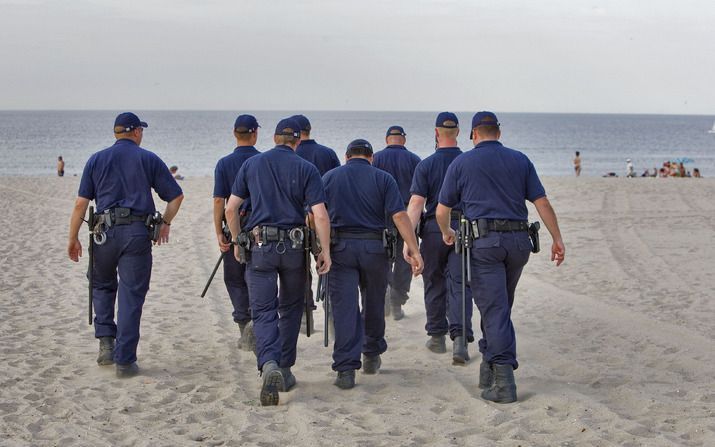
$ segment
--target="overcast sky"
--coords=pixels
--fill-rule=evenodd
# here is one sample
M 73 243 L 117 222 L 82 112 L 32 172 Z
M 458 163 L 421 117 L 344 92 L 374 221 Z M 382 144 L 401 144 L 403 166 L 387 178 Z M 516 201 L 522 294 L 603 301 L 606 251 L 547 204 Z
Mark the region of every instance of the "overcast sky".
M 715 1 L 631 0 L 586 1 L 580 0 L 360 0 L 356 1 L 322 0 L 124 0 L 0 0 L 0 109 L 118 109 L 323 110 L 492 110 L 514 112 L 569 112 L 715 114 Z

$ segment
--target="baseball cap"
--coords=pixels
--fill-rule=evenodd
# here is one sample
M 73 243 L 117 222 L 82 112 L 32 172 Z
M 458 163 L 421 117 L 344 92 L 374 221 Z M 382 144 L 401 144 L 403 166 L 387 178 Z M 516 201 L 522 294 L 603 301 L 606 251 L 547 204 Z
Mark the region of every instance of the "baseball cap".
M 114 126 L 116 131 L 118 127 L 123 128 L 123 132 L 128 132 L 136 128 L 140 127 L 147 128 L 148 124 L 140 120 L 136 114 L 129 112 L 125 112 L 118 115 L 115 120 Z
M 310 132 L 311 128 L 311 126 L 310 122 L 307 117 L 301 114 L 300 114 L 290 117 L 292 118 L 298 123 L 300 127 L 299 130 L 302 132 Z
M 435 124 L 435 127 L 450 128 L 457 128 L 459 124 L 457 116 L 451 112 L 441 112 L 437 117 Z M 444 122 L 452 122 L 446 124 Z
M 496 116 L 493 112 L 484 111 L 480 111 L 475 114 L 472 119 L 472 128 L 475 128 L 479 126 L 488 125 L 500 127 L 500 124 Z
M 300 137 L 300 125 L 293 117 L 283 119 L 277 124 L 274 135 L 292 136 L 297 138 Z
M 388 128 L 386 133 L 386 137 L 399 135 L 401 136 L 405 136 L 407 135 L 404 130 L 401 126 L 396 126 L 396 125 Z
M 249 114 L 242 114 L 237 117 L 235 121 L 234 128 L 238 133 L 252 133 L 256 131 L 260 126 L 254 116 Z
M 355 139 L 349 143 L 347 147 L 347 151 L 349 151 L 354 148 L 367 149 L 368 149 L 371 155 L 373 153 L 373 149 L 371 145 L 367 140 L 361 139 Z

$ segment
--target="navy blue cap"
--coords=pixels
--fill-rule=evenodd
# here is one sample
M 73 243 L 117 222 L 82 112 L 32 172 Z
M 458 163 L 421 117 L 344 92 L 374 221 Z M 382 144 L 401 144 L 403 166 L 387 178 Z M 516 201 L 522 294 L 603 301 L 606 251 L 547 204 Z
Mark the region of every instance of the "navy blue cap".
M 373 153 L 373 149 L 371 145 L 367 140 L 361 139 L 357 139 L 350 142 L 347 147 L 347 151 L 349 151 L 354 148 L 364 149 L 368 149 L 371 155 Z
M 388 128 L 386 133 L 386 137 L 399 135 L 400 136 L 405 136 L 407 135 L 404 130 L 401 126 L 392 126 Z
M 475 128 L 479 126 L 490 125 L 499 127 L 500 124 L 495 114 L 491 112 L 485 111 L 480 111 L 475 114 L 472 119 L 472 128 Z
M 458 118 L 454 113 L 450 112 L 441 112 L 437 117 L 435 124 L 435 127 L 450 128 L 457 128 L 459 124 Z M 444 124 L 449 121 L 453 123 Z
M 274 135 L 279 135 L 292 136 L 298 138 L 300 137 L 300 126 L 298 122 L 292 117 L 283 119 L 277 124 L 276 129 Z
M 237 132 L 242 133 L 252 133 L 256 131 L 260 126 L 254 116 L 249 114 L 242 114 L 237 117 L 235 121 L 234 128 Z
M 301 133 L 302 132 L 310 132 L 311 130 L 311 126 L 310 122 L 307 117 L 301 114 L 300 114 L 290 117 L 293 118 L 299 124 Z
M 149 125 L 147 123 L 140 120 L 136 114 L 129 112 L 125 112 L 118 115 L 115 120 L 114 126 L 116 133 L 118 127 L 123 128 L 122 132 L 128 132 L 136 128 L 141 127 L 145 128 Z

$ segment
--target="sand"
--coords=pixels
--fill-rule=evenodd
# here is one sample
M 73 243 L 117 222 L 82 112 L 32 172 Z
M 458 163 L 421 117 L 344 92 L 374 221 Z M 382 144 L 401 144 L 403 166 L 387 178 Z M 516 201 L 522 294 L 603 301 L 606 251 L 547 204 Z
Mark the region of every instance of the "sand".
M 357 388 L 343 392 L 332 385 L 331 350 L 322 347 L 322 332 L 300 338 L 295 390 L 282 394 L 279 407 L 262 408 L 258 400 L 259 380 L 253 355 L 236 349 L 237 329 L 230 316 L 230 304 L 219 273 L 205 300 L 198 297 L 218 255 L 211 227 L 211 178 L 183 180 L 186 200 L 172 228 L 172 244 L 155 249 L 152 285 L 145 304 L 139 353 L 140 377 L 122 381 L 114 378 L 114 368 L 95 365 L 97 343 L 86 320 L 86 256 L 76 265 L 65 255 L 68 221 L 78 184 L 77 177 L 1 177 L 0 230 L 0 445 L 175 446 L 179 445 L 418 446 L 426 445 L 511 446 L 715 446 L 715 283 L 713 265 L 715 261 L 715 179 L 548 178 L 544 181 L 560 220 L 567 248 L 566 264 L 557 269 L 548 260 L 549 236 L 543 233 L 544 252 L 531 258 L 518 288 L 514 315 L 521 366 L 516 372 L 520 402 L 506 406 L 481 401 L 477 387 L 478 359 L 463 367 L 451 365 L 451 354 L 434 354 L 426 350 L 421 278 L 414 281 L 404 320 L 387 324 L 388 349 L 378 376 L 357 375 Z

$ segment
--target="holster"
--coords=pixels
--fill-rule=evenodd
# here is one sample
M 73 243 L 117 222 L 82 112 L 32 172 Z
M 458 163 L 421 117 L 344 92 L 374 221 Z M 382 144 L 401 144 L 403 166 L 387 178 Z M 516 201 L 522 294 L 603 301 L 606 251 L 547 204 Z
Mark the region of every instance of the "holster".
M 149 237 L 153 242 L 157 242 L 159 239 L 160 230 L 163 223 L 163 217 L 160 212 L 156 211 L 153 215 L 148 215 L 146 218 L 145 224 L 149 232 Z
M 251 241 L 249 237 L 247 232 L 243 231 L 237 235 L 237 244 L 239 251 L 239 255 L 238 262 L 242 264 L 246 264 L 250 261 L 251 245 Z
M 395 261 L 397 253 L 396 254 L 397 244 L 397 239 L 396 230 L 391 228 L 386 228 L 383 233 L 383 245 L 386 251 L 389 261 Z
M 531 240 L 533 246 L 532 253 L 538 253 L 540 250 L 540 242 L 539 235 L 540 223 L 537 221 L 530 224 L 528 228 L 528 234 Z

